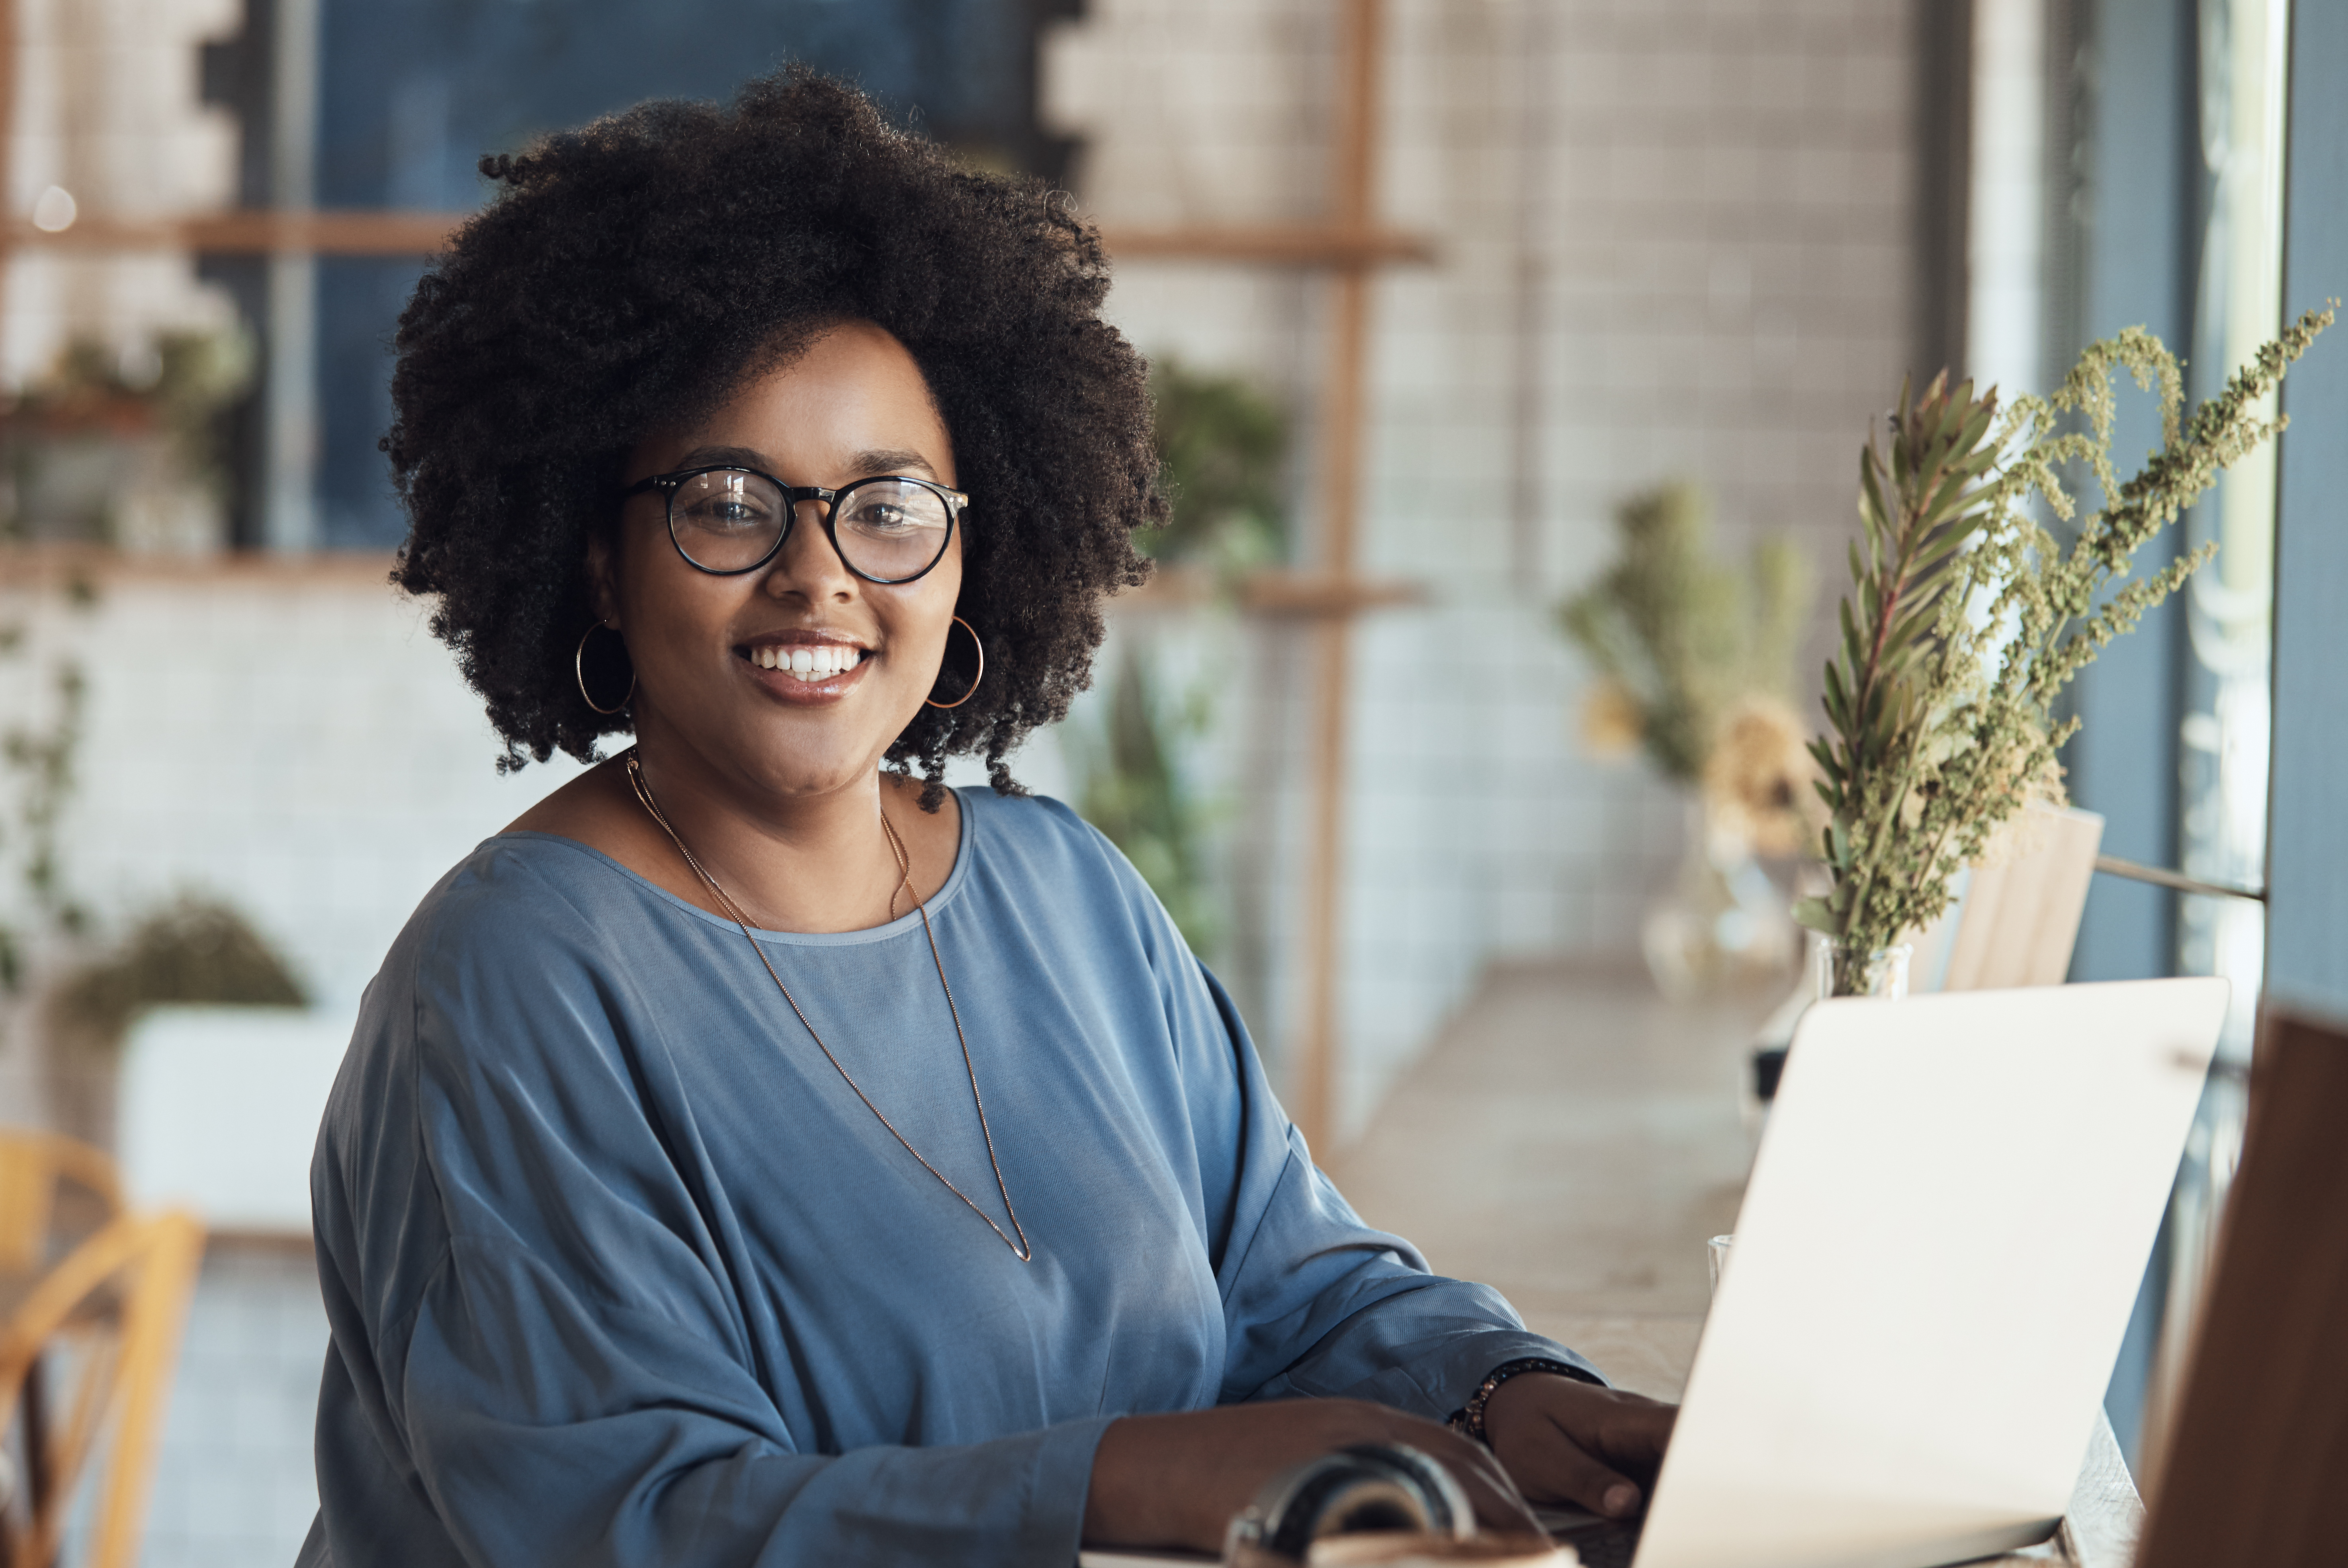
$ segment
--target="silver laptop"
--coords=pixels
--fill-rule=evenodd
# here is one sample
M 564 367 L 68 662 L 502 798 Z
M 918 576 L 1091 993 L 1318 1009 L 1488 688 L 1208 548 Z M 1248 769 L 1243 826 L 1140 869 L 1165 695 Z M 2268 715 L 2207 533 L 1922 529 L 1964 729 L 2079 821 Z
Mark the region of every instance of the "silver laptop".
M 1842 999 L 1812 1007 L 1801 1020 L 1633 1561 L 1636 1568 L 1923 1568 L 2022 1547 L 2050 1535 L 2074 1491 L 2229 1004 L 2225 980 L 2191 978 L 1939 995 L 1894 1003 Z
M 1593 1562 L 1627 1556 L 1635 1568 L 1931 1568 L 2032 1544 L 2051 1535 L 2072 1496 L 2222 1024 L 2230 993 L 2223 979 L 2188 978 L 1822 1003 L 1804 1014 L 1736 1224 L 1735 1243 L 1702 1336 L 1671 1447 L 1635 1542 L 1585 1537 L 1577 1542 Z M 1086 1552 L 1086 1565 L 1197 1561 L 1181 1556 Z

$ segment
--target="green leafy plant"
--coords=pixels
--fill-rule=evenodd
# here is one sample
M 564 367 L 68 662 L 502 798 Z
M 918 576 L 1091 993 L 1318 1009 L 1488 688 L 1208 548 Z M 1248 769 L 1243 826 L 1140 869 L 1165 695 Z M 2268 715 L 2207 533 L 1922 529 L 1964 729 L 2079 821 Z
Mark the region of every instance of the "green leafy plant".
M 1274 402 L 1241 378 L 1194 373 L 1171 356 L 1154 360 L 1151 370 L 1157 449 L 1172 511 L 1166 525 L 1137 537 L 1143 552 L 1167 562 L 1195 561 L 1234 573 L 1283 559 L 1287 549 L 1283 486 L 1290 436 L 1288 417 Z
M 1158 895 L 1195 953 L 1211 959 L 1222 928 L 1205 875 L 1206 810 L 1189 790 L 1172 759 L 1179 738 L 1203 728 L 1207 717 L 1204 700 L 1194 700 L 1177 717 L 1165 714 L 1144 655 L 1129 647 L 1119 661 L 1101 730 L 1083 746 L 1084 776 L 1079 799 L 1079 811 L 1123 851 Z
M 55 702 L 46 722 L 19 722 L 0 732 L 0 778 L 9 789 L 0 813 L 0 865 L 9 864 L 23 889 L 31 923 L 0 917 L 0 995 L 15 995 L 25 984 L 29 955 L 47 938 L 78 939 L 88 928 L 88 912 L 68 884 L 60 847 L 60 825 L 75 789 L 87 696 L 87 678 L 78 662 L 69 657 L 57 661 L 50 671 Z M 78 574 L 67 577 L 63 594 L 67 607 L 86 614 L 98 602 L 95 586 Z M 19 618 L 0 623 L 0 655 L 15 656 L 28 650 L 25 624 Z
M 2284 428 L 2262 401 L 2334 316 L 2312 311 L 2253 356 L 2219 394 L 2185 417 L 2180 367 L 2157 339 L 2138 327 L 2090 346 L 2054 395 L 2016 397 L 2001 411 L 1997 395 L 1937 377 L 1919 395 L 1905 386 L 1882 446 L 1871 439 L 1860 456 L 1860 537 L 1850 548 L 1851 593 L 1840 603 L 1840 648 L 1825 674 L 1826 731 L 1810 744 L 1830 819 L 1821 840 L 1831 891 L 1797 905 L 1797 919 L 1837 941 L 1837 991 L 1859 990 L 1871 955 L 1936 920 L 1951 904 L 1950 878 L 1980 858 L 1988 837 L 2031 797 L 2059 798 L 2057 751 L 2079 721 L 2055 719 L 2054 699 L 2075 675 L 2209 559 L 2214 545 L 2183 555 L 2152 574 L 2127 582 L 2132 558 L 2244 454 Z M 2157 393 L 2164 443 L 2123 482 L 2110 459 L 2119 372 Z M 2077 507 L 2061 475 L 2076 464 L 2093 478 L 2104 505 L 2081 521 L 2067 550 L 2033 518 L 2036 502 L 2067 523 Z
M 118 1049 L 140 1011 L 163 1004 L 213 1004 L 305 1006 L 309 997 L 287 964 L 232 906 L 213 899 L 185 895 L 138 922 L 111 953 L 63 976 L 46 999 L 49 1021 L 59 1036 L 81 1048 Z
M 1692 785 L 1701 779 L 1724 717 L 1733 704 L 1748 694 L 1781 695 L 1789 685 L 1792 660 L 1808 609 L 1811 587 L 1807 563 L 1790 542 L 1763 542 L 1746 566 L 1721 560 L 1711 540 L 1710 500 L 1699 486 L 1683 480 L 1627 498 L 1615 511 L 1621 553 L 1603 576 L 1558 608 L 1559 624 L 1601 673 L 1585 728 L 1601 750 L 1640 745 L 1665 777 Z

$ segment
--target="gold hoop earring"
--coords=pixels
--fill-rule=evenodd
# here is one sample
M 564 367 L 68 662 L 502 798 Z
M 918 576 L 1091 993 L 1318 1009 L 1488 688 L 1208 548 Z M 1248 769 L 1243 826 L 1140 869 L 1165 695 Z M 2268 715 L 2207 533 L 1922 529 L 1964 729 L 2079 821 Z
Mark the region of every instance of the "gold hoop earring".
M 985 667 L 985 656 L 983 642 L 970 624 L 958 616 L 951 617 L 953 624 L 962 625 L 970 634 L 978 655 L 978 669 L 963 696 L 952 703 L 939 703 L 933 700 L 926 700 L 926 705 L 942 710 L 956 708 L 968 702 L 983 680 Z
M 636 679 L 632 659 L 630 663 L 630 679 L 627 691 L 616 705 L 607 707 L 595 704 L 587 688 L 583 672 L 583 654 L 588 640 L 595 630 L 603 628 L 603 622 L 592 622 L 582 634 L 574 655 L 574 674 L 582 699 L 597 714 L 606 716 L 617 714 L 626 708 L 634 693 Z

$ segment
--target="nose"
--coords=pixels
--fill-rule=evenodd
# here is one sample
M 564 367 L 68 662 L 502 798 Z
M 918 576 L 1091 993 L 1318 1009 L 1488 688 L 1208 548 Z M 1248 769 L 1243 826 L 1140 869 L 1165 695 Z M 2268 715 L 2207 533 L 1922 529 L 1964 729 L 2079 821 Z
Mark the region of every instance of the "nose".
M 825 530 L 823 503 L 809 500 L 798 504 L 788 537 L 767 569 L 762 586 L 769 595 L 780 600 L 798 595 L 811 603 L 843 603 L 856 595 L 859 580 L 849 572 Z

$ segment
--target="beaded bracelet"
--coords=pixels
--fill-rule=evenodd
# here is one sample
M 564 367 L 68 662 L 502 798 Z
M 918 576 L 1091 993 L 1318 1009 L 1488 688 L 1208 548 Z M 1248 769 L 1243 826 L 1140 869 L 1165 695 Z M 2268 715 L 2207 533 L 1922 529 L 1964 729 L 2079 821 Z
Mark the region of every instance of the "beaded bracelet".
M 1540 1372 L 1560 1375 L 1586 1382 L 1594 1381 L 1584 1369 L 1550 1358 L 1529 1357 L 1509 1361 L 1492 1370 L 1461 1409 L 1453 1413 L 1447 1425 L 1472 1439 L 1489 1446 L 1484 1425 L 1485 1409 L 1493 1392 L 1510 1379 L 1522 1374 Z

